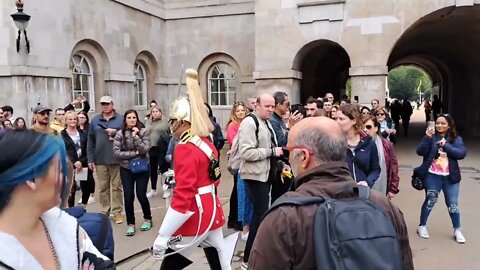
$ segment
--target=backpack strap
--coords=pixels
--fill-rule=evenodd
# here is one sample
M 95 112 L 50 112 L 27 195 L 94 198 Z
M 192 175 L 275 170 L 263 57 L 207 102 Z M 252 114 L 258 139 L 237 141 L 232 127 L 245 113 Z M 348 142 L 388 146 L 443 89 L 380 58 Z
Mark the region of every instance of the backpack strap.
M 94 243 L 94 245 L 98 250 L 102 255 L 106 244 L 106 240 L 108 233 L 108 227 L 110 222 L 106 215 L 102 214 L 99 213 L 98 215 L 100 216 L 101 220 L 99 233 L 96 243 Z
M 370 194 L 371 192 L 370 187 L 362 185 L 359 185 L 353 189 L 357 192 L 358 196 L 358 198 L 364 199 L 368 199 L 370 198 Z
M 247 117 L 251 117 L 253 119 L 256 126 L 255 132 L 255 136 L 257 140 L 257 147 L 258 145 L 258 139 L 259 127 L 259 123 L 258 118 L 253 114 L 251 113 L 246 116 Z
M 264 215 L 262 219 L 263 220 L 268 214 L 269 213 L 275 209 L 281 206 L 288 205 L 301 206 L 313 204 L 320 204 L 325 202 L 327 200 L 323 197 L 319 196 L 320 197 L 308 196 L 299 196 L 297 197 L 281 197 L 279 198 L 275 201 Z

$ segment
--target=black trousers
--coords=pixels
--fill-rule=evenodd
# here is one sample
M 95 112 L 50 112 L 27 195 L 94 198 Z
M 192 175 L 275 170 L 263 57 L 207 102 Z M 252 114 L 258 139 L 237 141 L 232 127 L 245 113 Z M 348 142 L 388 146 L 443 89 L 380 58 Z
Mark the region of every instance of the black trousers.
M 93 194 L 95 189 L 95 182 L 93 176 L 93 172 L 89 168 L 86 181 L 79 181 L 81 192 L 82 190 L 81 204 L 86 205 L 90 196 L 90 194 Z M 71 188 L 69 197 L 67 203 L 68 201 L 68 207 L 73 207 L 75 204 L 75 196 L 77 188 L 77 186 L 75 182 L 74 181 Z
M 406 119 L 402 119 L 402 123 L 404 131 L 404 136 L 408 136 L 409 125 L 410 119 L 411 118 L 404 118 Z
M 237 188 L 237 184 L 238 178 L 236 173 L 233 177 L 234 184 L 233 187 L 230 198 L 229 205 L 230 209 L 228 219 L 228 225 L 232 226 L 236 226 L 238 223 L 238 203 Z
M 150 173 L 151 189 L 153 190 L 157 190 L 158 172 L 160 155 L 158 147 L 155 146 L 150 148 L 149 154 L 150 164 Z
M 129 225 L 135 225 L 134 204 L 135 192 L 142 208 L 143 216 L 145 220 L 150 220 L 152 219 L 150 206 L 149 201 L 146 195 L 147 191 L 149 172 L 142 173 L 138 173 L 134 174 L 128 169 L 121 167 L 120 170 L 120 175 L 123 188 L 124 201 L 127 223 Z
M 257 232 L 259 226 L 262 218 L 268 209 L 269 203 L 270 183 L 266 182 L 262 182 L 254 180 L 245 179 L 246 186 L 249 198 L 252 202 L 253 206 L 253 215 L 249 230 L 249 235 L 246 244 L 244 255 L 244 262 L 248 262 L 249 257 Z

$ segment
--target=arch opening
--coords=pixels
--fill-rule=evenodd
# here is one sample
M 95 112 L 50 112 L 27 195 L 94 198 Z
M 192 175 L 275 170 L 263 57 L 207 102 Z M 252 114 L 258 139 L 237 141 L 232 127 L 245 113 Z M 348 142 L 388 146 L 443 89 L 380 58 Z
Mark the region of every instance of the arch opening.
M 393 48 L 387 63 L 390 70 L 402 65 L 414 64 L 420 67 L 430 74 L 433 86 L 433 93 L 438 95 L 443 103 L 445 113 L 450 113 L 456 121 L 457 128 L 463 136 L 480 137 L 480 113 L 476 109 L 476 103 L 480 98 L 480 78 L 476 67 L 480 64 L 480 55 L 477 50 L 480 46 L 480 30 L 477 26 L 480 22 L 480 5 L 476 4 L 472 6 L 460 7 L 447 7 L 433 12 L 421 18 L 405 31 Z
M 329 40 L 317 40 L 307 44 L 299 51 L 294 60 L 293 67 L 294 70 L 301 71 L 302 77 L 300 88 L 300 93 L 301 103 L 311 96 L 316 97 L 324 97 L 326 93 L 332 93 L 337 101 L 345 93 L 346 84 L 349 77 L 350 59 L 344 48 L 337 43 Z

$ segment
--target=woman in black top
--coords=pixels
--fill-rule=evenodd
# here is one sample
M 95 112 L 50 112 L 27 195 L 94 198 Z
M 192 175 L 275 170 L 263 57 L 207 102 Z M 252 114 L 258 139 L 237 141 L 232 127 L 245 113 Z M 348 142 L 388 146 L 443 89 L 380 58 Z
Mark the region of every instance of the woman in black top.
M 70 161 L 73 165 L 74 170 L 78 172 L 82 171 L 87 169 L 87 155 L 86 151 L 87 143 L 87 137 L 81 130 L 77 129 L 78 125 L 78 117 L 74 111 L 69 111 L 65 114 L 66 128 L 60 132 L 65 145 L 67 151 L 67 155 Z M 82 198 L 81 203 L 84 207 L 88 202 L 90 196 L 89 183 L 88 177 L 86 181 L 80 181 L 80 187 L 82 191 Z M 68 199 L 68 206 L 71 207 L 75 205 L 75 198 L 76 186 L 74 183 L 70 191 L 70 195 Z

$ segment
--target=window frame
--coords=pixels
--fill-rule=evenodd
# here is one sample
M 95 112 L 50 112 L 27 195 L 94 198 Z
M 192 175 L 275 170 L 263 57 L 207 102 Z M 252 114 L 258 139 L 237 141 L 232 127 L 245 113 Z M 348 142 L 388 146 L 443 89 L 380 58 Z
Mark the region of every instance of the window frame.
M 134 108 L 139 109 L 147 109 L 148 105 L 148 87 L 147 74 L 146 69 L 144 65 L 138 61 L 137 60 L 134 64 L 134 70 L 133 74 L 135 78 L 134 85 L 133 97 L 134 99 Z M 136 104 L 136 101 L 139 100 L 140 94 L 141 92 L 143 103 L 144 104 Z M 139 91 L 139 82 L 140 80 L 142 87 L 143 85 L 143 91 Z M 138 77 L 140 69 L 141 73 L 142 75 L 143 73 L 143 78 Z
M 219 61 L 212 64 L 209 68 L 207 74 L 207 87 L 208 103 L 213 107 L 229 107 L 233 105 L 236 100 L 238 94 L 237 91 L 237 79 L 235 70 L 232 65 L 223 61 Z M 216 81 L 217 88 L 216 86 L 217 91 L 212 92 L 212 81 Z M 220 103 L 214 105 L 212 102 L 213 98 L 213 94 L 217 96 L 217 103 Z M 225 104 L 222 104 L 221 99 L 221 94 L 225 94 Z M 213 77 L 213 73 L 215 70 L 216 67 L 219 75 L 215 78 Z M 229 72 L 233 76 L 227 79 L 226 76 Z M 225 87 L 225 91 L 220 90 L 221 87 Z M 221 85 L 222 81 L 224 81 L 224 86 Z M 221 78 L 222 74 L 226 77 Z M 231 70 L 226 70 L 225 68 L 229 68 Z M 222 70 L 222 66 L 224 67 Z M 233 97 L 230 96 L 233 95 Z
M 83 95 L 84 93 L 88 93 L 88 97 L 87 101 L 89 102 L 90 106 L 90 111 L 95 111 L 95 99 L 94 78 L 94 74 L 92 71 L 92 66 L 88 58 L 84 55 L 80 53 L 76 53 L 71 56 L 70 62 L 72 67 L 71 73 L 72 77 L 71 76 L 72 82 L 72 97 L 74 101 L 78 95 Z M 75 90 L 75 75 L 80 76 L 80 90 Z M 88 82 L 88 89 L 86 92 L 83 88 L 83 76 L 87 76 Z M 88 73 L 84 72 L 82 66 L 83 61 L 85 62 L 88 69 Z M 84 107 L 75 107 L 75 111 L 82 111 Z M 78 66 L 75 60 L 74 62 L 75 57 L 79 57 L 80 59 Z M 82 72 L 76 72 L 78 67 Z

